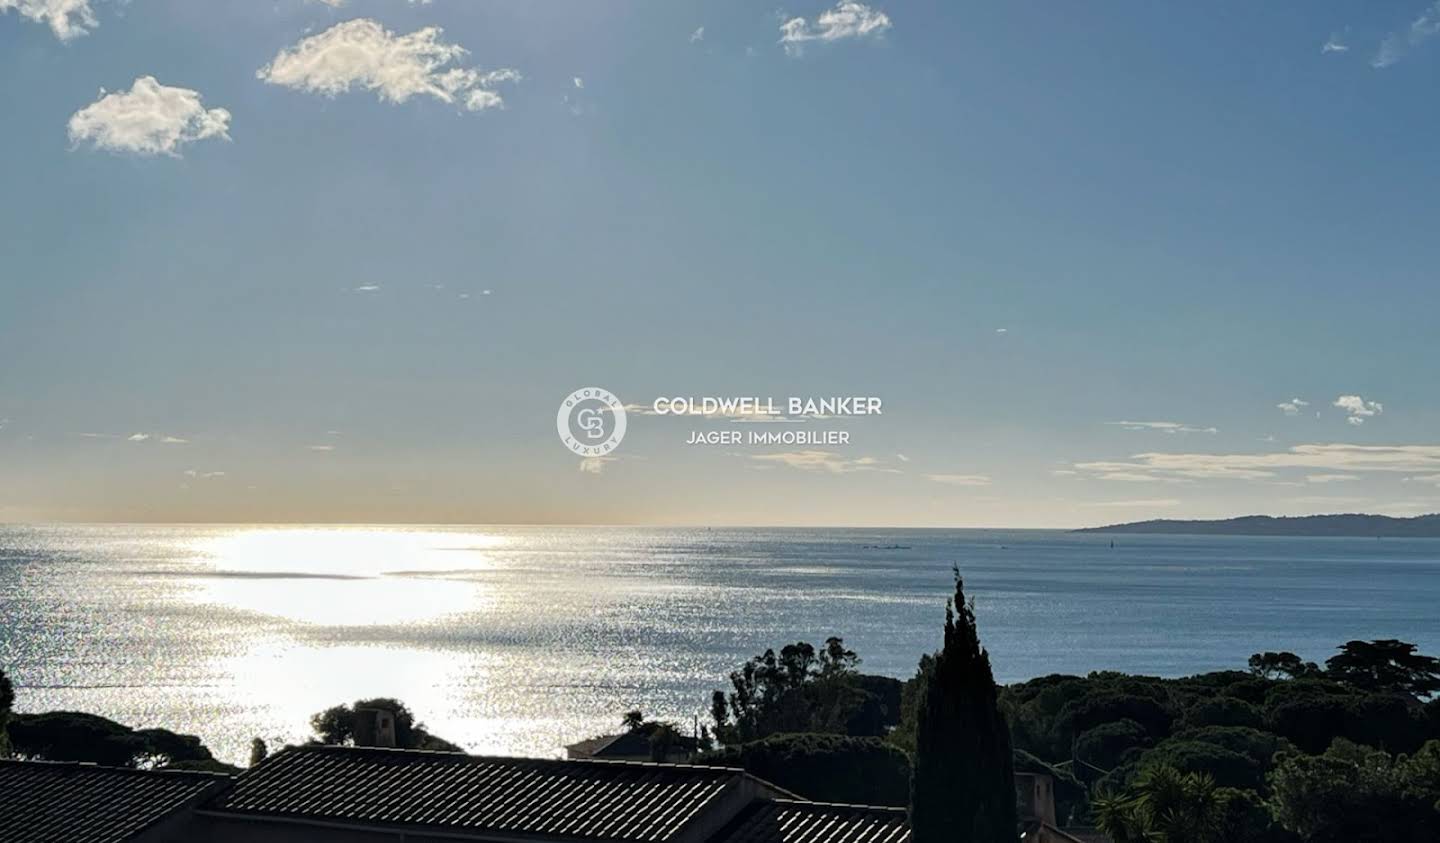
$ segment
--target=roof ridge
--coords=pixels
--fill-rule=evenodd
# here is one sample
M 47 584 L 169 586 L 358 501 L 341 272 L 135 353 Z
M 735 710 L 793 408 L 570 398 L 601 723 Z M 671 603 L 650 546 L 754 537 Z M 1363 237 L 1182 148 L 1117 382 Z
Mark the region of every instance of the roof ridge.
M 595 765 L 599 766 L 678 769 L 697 772 L 707 772 L 751 775 L 742 768 L 737 767 L 630 760 L 626 759 L 567 758 L 476 754 L 465 752 L 403 748 L 399 747 L 377 747 L 325 744 L 303 744 L 288 746 L 270 756 L 275 757 L 291 752 L 298 752 L 373 753 L 392 754 L 396 756 L 411 756 L 434 757 L 509 764 Z
M 815 801 L 802 798 L 775 798 L 761 801 L 779 805 L 795 805 L 814 808 L 833 808 L 900 813 L 906 813 L 908 809 L 901 806 L 893 806 L 871 805 L 860 803 L 848 803 Z
M 218 780 L 229 780 L 235 778 L 231 774 L 213 771 L 166 769 L 149 769 L 104 765 L 93 762 L 73 760 L 26 759 L 0 758 L 0 765 L 9 765 L 33 768 L 43 767 L 54 769 L 96 771 L 153 776 L 200 778 L 208 778 Z

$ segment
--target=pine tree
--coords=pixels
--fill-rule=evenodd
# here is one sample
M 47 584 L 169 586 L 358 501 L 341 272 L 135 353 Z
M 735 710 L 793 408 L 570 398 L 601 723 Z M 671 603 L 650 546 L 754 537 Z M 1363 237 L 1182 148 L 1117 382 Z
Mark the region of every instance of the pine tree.
M 1007 723 L 998 708 L 997 691 L 987 652 L 980 645 L 972 603 L 966 602 L 962 579 L 956 569 L 954 600 L 947 602 L 943 651 L 937 654 L 917 711 L 916 746 L 912 767 L 910 817 L 914 843 L 1014 843 L 1018 827 L 1011 743 Z

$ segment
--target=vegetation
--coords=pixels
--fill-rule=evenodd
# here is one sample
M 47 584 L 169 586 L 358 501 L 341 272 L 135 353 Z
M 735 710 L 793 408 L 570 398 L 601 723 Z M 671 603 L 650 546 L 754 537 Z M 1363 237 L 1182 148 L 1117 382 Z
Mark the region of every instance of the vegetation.
M 815 733 L 882 737 L 898 720 L 901 682 L 884 677 L 868 676 L 858 673 L 859 657 L 844 646 L 843 639 L 831 636 L 819 650 L 804 641 L 783 646 L 778 654 L 770 648 L 730 674 L 731 692 L 714 691 L 711 706 L 715 736 L 722 744 L 733 745 L 759 740 L 775 734 Z
M 0 758 L 8 757 L 10 749 L 7 726 L 14 700 L 14 692 L 12 683 L 2 670 L 0 670 Z
M 396 744 L 399 748 L 457 752 L 462 751 L 459 746 L 429 733 L 422 724 L 416 722 L 413 714 L 403 702 L 392 698 L 377 698 L 366 700 L 358 700 L 352 705 L 337 705 L 311 716 L 311 725 L 317 743 L 335 745 L 354 745 L 356 737 L 356 711 L 363 709 L 376 709 L 390 712 L 394 716 Z
M 697 763 L 718 766 L 739 767 L 798 795 L 817 801 L 857 804 L 903 806 L 908 804 L 910 765 L 907 753 L 879 737 L 854 737 L 832 734 L 787 734 L 729 747 L 703 755 Z
M 910 820 L 915 843 L 940 843 L 953 840 L 992 843 L 1014 840 L 1017 826 L 1016 797 L 1009 730 L 997 703 L 997 691 L 987 652 L 980 645 L 973 608 L 965 599 L 963 581 L 956 571 L 954 598 L 946 606 L 943 650 L 935 655 L 918 700 L 915 722 L 916 746 L 912 761 Z
M 180 734 L 158 728 L 135 730 L 103 717 L 78 712 L 58 711 L 38 714 L 13 714 L 8 725 L 9 741 L 14 755 L 25 759 L 86 762 L 109 766 L 151 769 L 190 769 L 232 771 L 236 768 L 219 763 L 197 736 Z

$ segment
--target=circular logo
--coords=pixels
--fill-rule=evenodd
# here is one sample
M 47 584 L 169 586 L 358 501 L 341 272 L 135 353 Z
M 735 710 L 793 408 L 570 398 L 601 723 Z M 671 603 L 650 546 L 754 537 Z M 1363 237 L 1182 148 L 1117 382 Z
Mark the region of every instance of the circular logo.
M 562 442 L 575 454 L 586 457 L 606 456 L 618 446 L 626 433 L 627 419 L 624 405 L 614 394 L 601 388 L 587 387 L 575 391 L 564 399 L 557 414 L 557 431 Z

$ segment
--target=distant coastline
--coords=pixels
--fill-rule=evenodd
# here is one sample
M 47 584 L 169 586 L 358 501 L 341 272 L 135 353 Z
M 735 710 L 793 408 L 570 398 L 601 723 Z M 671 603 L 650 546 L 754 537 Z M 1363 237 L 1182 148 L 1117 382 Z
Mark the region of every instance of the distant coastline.
M 1440 513 L 1404 518 L 1365 514 L 1336 514 L 1294 517 L 1250 516 L 1216 520 L 1186 520 L 1158 519 L 1079 529 L 1072 532 L 1083 533 L 1266 536 L 1312 537 L 1359 537 L 1440 538 Z

